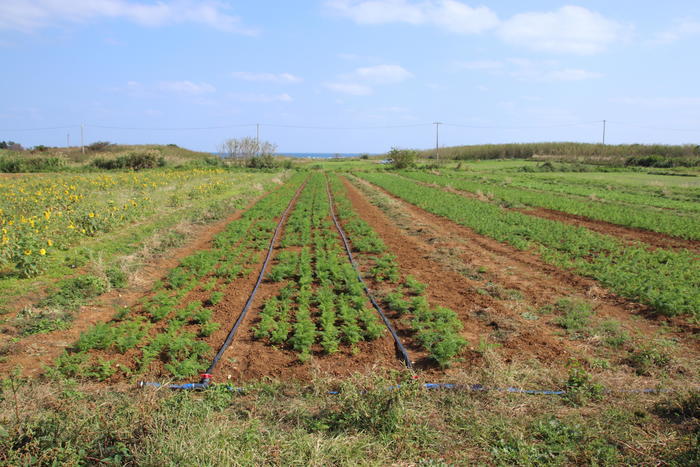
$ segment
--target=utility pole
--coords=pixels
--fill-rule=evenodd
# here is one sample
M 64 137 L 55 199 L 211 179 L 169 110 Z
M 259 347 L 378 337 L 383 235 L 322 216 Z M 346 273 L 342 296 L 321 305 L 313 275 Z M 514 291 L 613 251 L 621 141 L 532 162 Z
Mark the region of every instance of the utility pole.
M 260 124 L 258 123 L 256 123 L 256 154 L 260 152 L 260 142 L 259 138 L 260 134 Z
M 437 162 L 439 159 L 439 125 L 444 124 L 441 122 L 433 122 L 433 123 L 436 127 L 436 149 L 435 153 Z
M 67 136 L 67 143 L 66 147 L 69 148 L 70 146 L 70 133 L 67 133 L 66 138 Z
M 602 140 L 602 144 L 605 145 L 606 127 L 606 120 L 603 120 L 603 131 Z
M 84 144 L 84 124 L 81 124 L 81 128 L 80 132 L 81 136 L 80 135 L 81 147 L 81 151 L 84 155 L 85 151 Z

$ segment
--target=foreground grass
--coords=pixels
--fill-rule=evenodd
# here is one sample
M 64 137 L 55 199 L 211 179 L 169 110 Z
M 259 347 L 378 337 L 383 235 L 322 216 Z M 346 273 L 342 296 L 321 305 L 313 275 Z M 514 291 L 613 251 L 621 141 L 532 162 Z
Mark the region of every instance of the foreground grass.
M 624 464 L 652 464 L 689 465 L 700 461 L 700 395 L 696 392 L 655 395 L 631 394 L 618 395 L 598 393 L 586 374 L 577 370 L 558 383 L 571 391 L 569 396 L 530 396 L 493 392 L 427 391 L 407 374 L 387 373 L 377 376 L 357 376 L 345 382 L 317 377 L 310 383 L 284 383 L 263 381 L 247 385 L 242 392 L 232 392 L 221 386 L 200 393 L 124 388 L 120 391 L 78 384 L 70 380 L 48 382 L 5 379 L 0 400 L 0 462 L 6 465 L 30 464 L 175 465 L 258 465 L 262 464 L 351 465 L 462 463 L 492 463 L 501 465 Z M 399 382 L 400 389 L 386 389 Z M 327 393 L 339 389 L 337 396 Z

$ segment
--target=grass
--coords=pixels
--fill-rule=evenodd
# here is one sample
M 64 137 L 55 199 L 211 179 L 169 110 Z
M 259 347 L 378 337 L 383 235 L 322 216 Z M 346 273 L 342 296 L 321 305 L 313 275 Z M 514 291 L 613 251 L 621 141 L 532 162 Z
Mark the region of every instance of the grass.
M 171 464 L 222 465 L 234 459 L 237 464 L 313 465 L 448 464 L 543 465 L 582 464 L 615 465 L 666 462 L 678 465 L 698 457 L 698 443 L 693 431 L 698 429 L 698 394 L 692 392 L 653 397 L 638 395 L 586 397 L 574 404 L 567 398 L 424 390 L 406 374 L 388 373 L 375 376 L 356 376 L 343 381 L 319 377 L 308 383 L 264 381 L 247 384 L 242 392 L 231 392 L 222 385 L 203 392 L 170 392 L 132 389 L 118 392 L 81 385 L 70 379 L 40 382 L 25 381 L 14 375 L 4 379 L 0 408 L 0 421 L 4 430 L 0 439 L 0 462 L 7 464 Z M 590 394 L 590 382 L 579 375 L 561 383 Z M 110 361 L 90 370 L 103 375 L 109 375 Z M 386 389 L 401 382 L 400 390 Z M 650 442 L 663 436 L 665 443 Z
M 555 310 L 561 314 L 555 321 L 560 326 L 566 330 L 568 334 L 575 335 L 585 333 L 590 325 L 590 317 L 593 315 L 591 305 L 583 301 L 574 299 L 563 298 L 557 301 L 554 306 Z

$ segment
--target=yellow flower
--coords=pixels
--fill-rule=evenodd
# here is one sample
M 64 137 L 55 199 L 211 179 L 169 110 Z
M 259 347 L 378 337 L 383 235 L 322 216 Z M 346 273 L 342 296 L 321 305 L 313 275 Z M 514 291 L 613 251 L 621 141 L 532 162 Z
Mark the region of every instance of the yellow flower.
M 28 256 L 31 255 L 32 251 L 28 249 L 24 251 L 24 254 Z
M 51 216 L 51 212 L 49 211 L 45 211 L 44 214 L 44 216 L 47 221 L 49 220 Z
M 39 250 L 39 254 L 43 256 L 46 255 L 46 250 L 42 248 L 42 249 Z
M 51 239 L 47 239 L 47 244 L 49 247 L 53 246 L 53 243 Z
M 95 216 L 96 215 L 92 212 L 91 212 L 88 214 L 90 218 L 94 218 Z

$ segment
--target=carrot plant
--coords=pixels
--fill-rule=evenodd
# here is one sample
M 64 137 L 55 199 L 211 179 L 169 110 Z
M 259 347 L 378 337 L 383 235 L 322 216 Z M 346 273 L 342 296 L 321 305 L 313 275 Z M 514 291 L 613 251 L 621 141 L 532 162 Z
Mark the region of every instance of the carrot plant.
M 700 240 L 700 220 L 695 212 L 694 216 L 686 212 L 676 212 L 649 207 L 650 197 L 643 198 L 644 204 L 637 203 L 630 209 L 629 196 L 622 203 L 611 200 L 607 202 L 595 201 L 590 197 L 601 191 L 569 190 L 579 195 L 587 193 L 586 197 L 572 196 L 559 190 L 555 197 L 550 190 L 534 190 L 523 187 L 517 187 L 505 181 L 471 177 L 449 177 L 421 172 L 403 172 L 402 175 L 415 180 L 454 188 L 472 193 L 487 192 L 497 201 L 511 205 L 520 205 L 540 207 L 551 209 L 626 226 L 649 230 L 689 239 Z
M 353 210 L 337 177 L 332 177 L 331 182 L 335 198 L 345 225 L 353 224 L 363 226 L 354 230 L 357 235 L 350 238 L 353 248 L 361 254 L 363 259 L 372 265 L 369 269 L 369 277 L 377 282 L 387 282 L 395 286 L 383 298 L 386 307 L 400 317 L 405 316 L 410 319 L 404 321 L 418 343 L 436 363 L 443 367 L 448 366 L 462 351 L 467 344 L 466 340 L 459 335 L 462 325 L 455 311 L 442 307 L 431 307 L 425 295 L 428 286 L 422 283 L 412 276 L 408 275 L 402 280 L 396 256 L 389 253 L 380 254 L 370 245 L 380 244 L 381 240 L 370 226 L 360 219 Z M 373 238 L 377 240 L 365 241 L 364 238 Z M 361 318 L 367 314 L 360 314 Z
M 538 252 L 544 261 L 596 279 L 620 295 L 648 304 L 660 312 L 667 315 L 686 314 L 700 317 L 700 265 L 695 254 L 687 251 L 650 250 L 639 244 L 627 245 L 613 237 L 559 222 L 525 215 L 518 212 L 503 210 L 492 204 L 414 183 L 404 178 L 387 174 L 360 174 L 361 177 L 430 212 L 446 217 L 472 229 L 477 233 L 508 243 L 518 249 Z
M 212 321 L 214 306 L 224 299 L 224 293 L 216 289 L 220 280 L 231 280 L 259 260 L 259 252 L 269 244 L 275 225 L 274 218 L 286 207 L 304 176 L 297 176 L 279 190 L 264 198 L 216 236 L 211 249 L 199 251 L 181 260 L 179 265 L 170 271 L 163 280 L 156 284 L 152 294 L 144 299 L 132 313 L 122 313 L 110 323 L 96 325 L 81 336 L 74 349 L 58 367 L 57 371 L 73 371 L 66 362 L 79 361 L 79 367 L 85 369 L 97 358 L 89 353 L 94 350 L 112 349 L 122 352 L 137 347 L 136 367 L 139 372 L 146 372 L 155 360 L 160 360 L 171 375 L 179 379 L 191 377 L 206 368 L 211 352 L 209 345 L 198 338 L 208 337 L 220 327 L 220 323 Z M 212 293 L 205 304 L 198 300 L 188 300 L 189 293 L 196 289 Z

